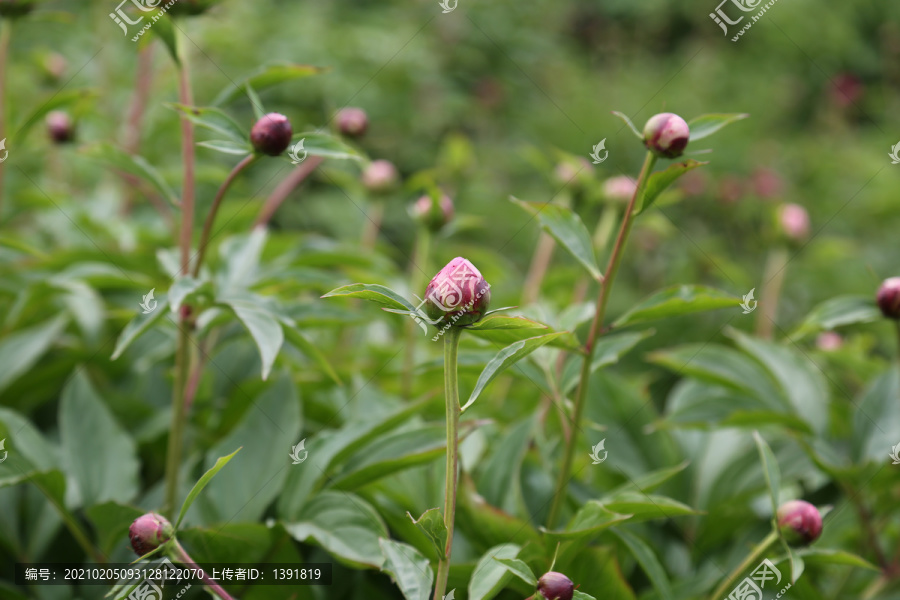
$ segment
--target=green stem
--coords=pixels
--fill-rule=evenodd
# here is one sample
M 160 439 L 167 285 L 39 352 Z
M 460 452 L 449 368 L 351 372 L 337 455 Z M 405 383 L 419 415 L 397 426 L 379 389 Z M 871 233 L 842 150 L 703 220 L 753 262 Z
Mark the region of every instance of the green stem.
M 192 122 L 183 114 L 181 118 L 182 142 L 183 174 L 183 185 L 181 203 L 181 227 L 179 237 L 179 242 L 181 253 L 181 273 L 186 274 L 190 272 L 190 256 L 194 217 L 195 179 L 194 131 Z M 188 52 L 184 49 L 180 53 L 179 80 L 179 102 L 185 106 L 193 106 L 193 98 L 190 82 L 190 73 L 188 59 Z M 183 48 L 185 44 L 178 44 Z
M 193 276 L 194 278 L 198 277 L 206 253 L 216 216 L 225 195 L 233 182 L 240 173 L 256 160 L 257 154 L 250 154 L 237 164 L 222 184 L 217 193 L 206 217 L 199 244 L 197 258 L 194 265 Z
M 458 428 L 460 413 L 457 366 L 459 341 L 462 329 L 451 326 L 444 335 L 444 370 L 447 444 L 446 459 L 446 476 L 444 514 L 444 521 L 447 531 L 447 540 L 443 556 L 439 563 L 435 588 L 434 600 L 442 600 L 445 592 L 448 580 L 455 519 L 457 493 L 458 449 Z
M 777 315 L 779 301 L 785 277 L 788 260 L 788 253 L 785 247 L 776 247 L 770 251 L 766 264 L 763 281 L 763 288 L 760 293 L 759 312 L 757 316 L 756 331 L 757 336 L 766 339 L 772 339 Z
M 423 293 L 423 273 L 428 273 L 428 266 L 431 242 L 431 234 L 427 228 L 419 226 L 416 240 L 410 275 L 411 287 L 414 294 Z M 409 319 L 406 324 L 406 340 L 402 384 L 403 396 L 409 400 L 412 394 L 413 370 L 415 365 L 417 333 L 421 328 L 413 319 Z
M 90 557 L 99 564 L 106 564 L 107 560 L 105 556 L 93 546 L 87 534 L 83 529 L 74 516 L 45 486 L 36 479 L 31 480 L 50 502 L 54 506 L 72 535 L 85 552 Z
M 173 385 L 172 417 L 168 442 L 165 476 L 165 502 L 163 511 L 169 518 L 173 517 L 176 509 L 178 477 L 182 450 L 184 429 L 186 416 L 186 390 L 189 368 L 189 345 L 190 341 L 189 332 L 190 322 L 182 319 L 179 323 L 179 334 L 177 342 L 175 358 L 176 375 Z
M 605 273 L 596 305 L 595 314 L 584 350 L 583 361 L 575 399 L 569 434 L 566 443 L 563 464 L 560 470 L 554 496 L 548 516 L 547 524 L 549 528 L 555 527 L 564 501 L 574 459 L 575 443 L 586 400 L 592 362 L 596 340 L 601 333 L 611 289 L 620 265 L 634 221 L 634 211 L 637 201 L 656 162 L 656 157 L 648 151 L 642 167 L 635 190 L 625 212 Z
M 206 587 L 213 593 L 223 600 L 236 600 L 230 595 L 223 588 L 206 574 L 204 570 L 196 564 L 176 539 L 172 539 L 172 554 L 176 562 L 182 563 L 192 570 L 195 569 L 201 573 L 201 579 Z
M 780 539 L 777 531 L 772 531 L 760 542 L 742 562 L 716 589 L 710 597 L 710 600 L 721 600 L 728 591 L 732 589 L 743 574 L 757 563 L 758 563 L 765 553 Z

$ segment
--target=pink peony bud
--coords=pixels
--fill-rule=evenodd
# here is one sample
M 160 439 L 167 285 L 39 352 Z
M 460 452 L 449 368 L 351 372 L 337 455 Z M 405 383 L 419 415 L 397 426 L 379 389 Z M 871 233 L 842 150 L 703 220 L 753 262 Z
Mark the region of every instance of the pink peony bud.
M 449 324 L 453 326 L 463 326 L 475 323 L 481 319 L 487 311 L 490 300 L 490 286 L 471 262 L 461 257 L 457 257 L 450 261 L 431 281 L 426 288 L 424 310 L 431 320 L 441 320 L 435 325 Z
M 73 141 L 74 137 L 75 128 L 71 118 L 67 113 L 60 111 L 52 111 L 46 115 L 45 119 L 49 136 L 53 142 L 60 144 Z
M 623 202 L 628 202 L 634 194 L 636 189 L 636 181 L 630 177 L 622 175 L 610 178 L 605 181 L 603 185 L 603 192 L 607 199 Z
M 838 333 L 831 331 L 819 333 L 816 341 L 816 345 L 818 349 L 824 352 L 832 352 L 840 349 L 843 345 L 843 338 Z
M 547 600 L 572 600 L 574 593 L 574 584 L 568 577 L 561 573 L 551 571 L 542 575 L 538 581 L 538 591 L 541 597 Z
M 681 156 L 688 143 L 690 134 L 689 126 L 681 117 L 672 113 L 661 113 L 650 118 L 647 122 L 643 131 L 644 143 L 647 148 L 659 157 L 674 158 Z
M 779 196 L 783 191 L 784 186 L 782 178 L 775 170 L 767 168 L 760 168 L 755 171 L 752 176 L 752 183 L 755 194 L 761 198 L 768 199 Z
M 779 208 L 779 222 L 782 231 L 787 238 L 793 241 L 799 242 L 804 240 L 809 236 L 810 230 L 810 221 L 808 213 L 802 206 L 795 204 L 786 204 Z
M 281 154 L 287 149 L 291 142 L 293 131 L 290 121 L 284 115 L 277 113 L 269 113 L 258 120 L 252 128 L 250 136 L 251 143 L 257 152 L 271 156 L 277 156 Z
M 397 170 L 391 161 L 384 160 L 377 160 L 370 163 L 364 170 L 361 177 L 362 183 L 370 192 L 376 193 L 383 193 L 392 190 L 395 186 L 399 178 Z
M 884 281 L 880 287 L 877 294 L 877 303 L 885 317 L 896 320 L 900 320 L 900 277 L 893 277 Z
M 340 133 L 349 137 L 357 138 L 363 136 L 367 130 L 368 126 L 368 118 L 367 114 L 363 109 L 352 107 L 342 108 L 337 114 L 336 119 L 337 127 Z
M 155 549 L 172 538 L 174 534 L 174 530 L 170 522 L 159 514 L 153 513 L 148 513 L 133 521 L 129 529 L 129 535 L 132 547 L 138 556 L 142 556 Z
M 444 193 L 438 201 L 428 195 L 420 197 L 411 207 L 410 212 L 413 219 L 434 233 L 438 232 L 452 221 L 455 213 L 453 201 Z
M 792 545 L 807 545 L 815 541 L 820 536 L 822 529 L 822 518 L 817 508 L 808 502 L 800 500 L 795 500 L 784 503 L 778 510 L 777 515 L 778 524 L 787 541 Z

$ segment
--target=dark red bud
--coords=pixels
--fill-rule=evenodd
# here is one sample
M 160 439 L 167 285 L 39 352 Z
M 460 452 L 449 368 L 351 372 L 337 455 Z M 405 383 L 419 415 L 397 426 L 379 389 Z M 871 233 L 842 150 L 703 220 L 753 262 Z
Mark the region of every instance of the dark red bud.
M 487 311 L 490 301 L 490 286 L 471 262 L 461 257 L 452 259 L 431 281 L 426 288 L 424 310 L 431 320 L 441 320 L 435 324 L 439 327 L 449 324 L 453 326 L 463 326 L 475 323 L 481 319 Z
M 544 574 L 538 581 L 538 591 L 541 597 L 547 600 L 572 600 L 574 593 L 574 584 L 568 577 L 561 573 L 552 571 Z
M 785 503 L 778 509 L 777 514 L 778 524 L 787 542 L 793 545 L 807 545 L 818 539 L 822 530 L 822 518 L 817 508 L 808 502 L 800 500 L 794 500 Z
M 357 138 L 363 136 L 367 130 L 368 126 L 368 118 L 367 114 L 363 109 L 352 107 L 348 107 L 340 110 L 335 117 L 337 126 L 340 133 L 349 137 Z
M 251 143 L 256 151 L 271 156 L 277 156 L 283 153 L 291 143 L 293 130 L 289 120 L 284 115 L 277 113 L 269 113 L 258 120 L 251 130 Z
M 885 317 L 896 320 L 900 320 L 900 277 L 893 277 L 884 281 L 878 291 L 877 296 L 877 303 Z
M 681 156 L 688 143 L 690 135 L 689 126 L 681 117 L 672 113 L 661 113 L 650 118 L 647 122 L 643 131 L 644 143 L 647 148 L 659 157 L 674 158 Z
M 174 534 L 174 530 L 170 522 L 159 514 L 153 513 L 147 513 L 133 521 L 129 529 L 129 535 L 132 547 L 138 556 L 142 556 L 155 549 L 172 538 Z
M 72 119 L 67 113 L 60 111 L 52 111 L 46 115 L 46 122 L 48 133 L 52 141 L 58 144 L 70 142 L 74 139 L 75 128 Z

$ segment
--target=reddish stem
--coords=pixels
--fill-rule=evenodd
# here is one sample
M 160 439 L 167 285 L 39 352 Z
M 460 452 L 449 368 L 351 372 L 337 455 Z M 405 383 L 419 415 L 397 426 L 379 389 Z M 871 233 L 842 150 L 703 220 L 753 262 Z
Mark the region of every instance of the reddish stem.
M 318 157 L 310 157 L 294 169 L 276 188 L 266 201 L 255 222 L 254 227 L 265 227 L 280 206 L 286 199 L 322 162 L 324 158 Z

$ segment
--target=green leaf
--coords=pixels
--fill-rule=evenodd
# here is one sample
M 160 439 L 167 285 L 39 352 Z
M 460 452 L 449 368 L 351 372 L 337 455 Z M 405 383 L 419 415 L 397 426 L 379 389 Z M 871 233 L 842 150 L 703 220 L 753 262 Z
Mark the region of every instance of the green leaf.
M 240 451 L 242 447 L 238 447 L 238 449 L 226 456 L 219 457 L 214 464 L 196 483 L 188 494 L 183 503 L 176 522 L 173 527 L 177 530 L 191 505 L 200 493 L 220 470 Z
M 852 456 L 856 462 L 874 461 L 879 464 L 888 460 L 887 451 L 900 442 L 900 413 L 897 409 L 897 402 L 900 397 L 900 371 L 895 367 L 886 371 L 869 384 L 853 411 Z
M 661 600 L 674 600 L 672 587 L 664 568 L 650 546 L 643 540 L 626 529 L 621 527 L 611 529 L 612 533 L 618 537 L 628 548 L 646 574 L 656 590 Z
M 629 117 L 623 113 L 618 111 L 612 111 L 612 114 L 616 116 L 623 121 L 637 138 L 643 141 L 643 135 L 635 126 Z
M 48 99 L 39 99 L 33 100 L 32 106 L 39 106 L 38 110 L 30 115 L 28 119 L 14 129 L 15 133 L 11 137 L 11 142 L 15 142 L 16 146 L 21 146 L 28 133 L 37 124 L 43 121 L 49 112 L 66 107 L 71 107 L 70 112 L 79 112 L 83 106 L 98 95 L 96 91 L 87 89 L 54 92 Z
M 685 161 L 671 164 L 667 169 L 651 174 L 643 188 L 634 208 L 634 214 L 637 215 L 645 211 L 651 207 L 660 195 L 663 192 L 673 183 L 684 174 L 696 168 L 708 164 L 708 162 L 699 162 L 693 159 L 689 159 Z
M 416 312 L 416 308 L 407 300 L 389 288 L 381 285 L 356 283 L 338 288 L 322 296 L 322 298 L 341 297 L 359 298 L 374 302 L 382 307 L 395 310 Z
M 387 539 L 378 539 L 383 554 L 384 560 L 381 570 L 390 574 L 406 600 L 429 600 L 433 581 L 434 574 L 428 559 L 412 546 Z
M 96 533 L 96 538 L 99 550 L 107 555 L 111 554 L 114 550 L 122 544 L 122 540 L 126 539 L 127 533 L 132 522 L 146 512 L 133 506 L 111 501 L 86 508 L 85 513 L 90 520 Z
M 592 373 L 600 369 L 617 363 L 621 357 L 631 350 L 639 343 L 656 332 L 651 329 L 638 332 L 632 332 L 606 336 L 601 337 L 595 344 L 594 357 L 590 368 Z M 561 391 L 565 394 L 574 389 L 579 380 L 582 357 L 567 362 L 562 379 Z
M 881 319 L 882 315 L 873 298 L 862 296 L 840 296 L 828 300 L 816 306 L 807 316 L 803 323 L 791 333 L 790 338 L 796 340 L 823 330 L 830 330 L 847 325 L 872 322 Z
M 596 600 L 594 597 L 578 590 L 573 590 L 573 600 Z
M 526 339 L 510 345 L 500 351 L 486 366 L 479 377 L 469 399 L 461 409 L 463 412 L 477 400 L 483 390 L 498 374 L 542 346 L 565 333 L 564 331 Z
M 64 313 L 38 325 L 21 330 L 0 340 L 0 392 L 21 376 L 30 370 L 38 361 L 60 337 L 69 319 Z
M 82 151 L 86 156 L 122 172 L 132 175 L 146 182 L 172 206 L 178 206 L 179 202 L 178 196 L 155 167 L 153 166 L 142 156 L 130 154 L 112 144 L 103 142 L 87 147 Z
M 521 329 L 531 330 L 538 329 L 548 329 L 548 326 L 539 322 L 523 317 L 518 317 L 502 315 L 489 316 L 474 324 L 466 327 L 468 331 L 516 330 Z
M 254 152 L 253 147 L 248 143 L 240 143 L 229 140 L 211 140 L 197 143 L 198 146 L 210 149 L 225 154 L 239 156 L 245 156 Z
M 797 555 L 810 564 L 831 564 L 844 565 L 866 569 L 874 571 L 880 571 L 879 567 L 869 562 L 863 558 L 850 552 L 838 549 L 816 548 L 809 548 L 796 551 Z
M 504 559 L 516 558 L 521 548 L 518 544 L 505 543 L 500 545 L 494 546 L 487 550 L 477 563 L 469 581 L 468 590 L 468 600 L 490 600 L 502 591 L 511 577 L 509 569 L 498 561 L 497 558 Z
M 82 369 L 78 369 L 63 389 L 58 415 L 63 463 L 70 482 L 75 485 L 75 493 L 79 501 L 78 506 L 89 506 L 110 500 L 128 503 L 138 492 L 138 476 L 140 467 L 134 442 L 125 430 L 119 425 L 92 386 Z
M 514 575 L 531 585 L 536 587 L 538 582 L 536 577 L 529 566 L 520 559 L 499 558 L 494 557 L 495 560 L 503 565 Z
M 248 331 L 256 344 L 260 354 L 262 369 L 261 376 L 263 380 L 267 380 L 284 340 L 284 331 L 276 316 L 263 308 L 256 302 L 250 300 L 232 299 L 226 299 L 220 303 L 231 309 Z
M 532 439 L 535 422 L 534 417 L 528 417 L 510 426 L 498 443 L 491 456 L 482 467 L 478 480 L 478 490 L 487 503 L 512 513 L 520 505 L 517 493 L 520 489 L 520 473 L 523 460 Z
M 558 205 L 548 203 L 526 202 L 511 196 L 511 201 L 524 209 L 531 215 L 536 216 L 542 228 L 567 250 L 575 259 L 585 267 L 593 278 L 598 281 L 602 280 L 602 275 L 598 266 L 590 234 L 579 216 L 568 208 Z
M 312 131 L 295 134 L 291 140 L 295 143 L 302 140 L 304 144 L 303 148 L 309 156 L 317 156 L 325 158 L 342 159 L 350 159 L 364 162 L 365 158 L 361 153 L 338 137 L 325 133 Z
M 227 86 L 218 94 L 212 104 L 214 106 L 221 106 L 241 96 L 248 83 L 255 91 L 261 91 L 282 83 L 307 77 L 324 72 L 324 68 L 307 65 L 293 64 L 272 64 L 263 67 L 254 73 Z
M 732 123 L 749 117 L 751 115 L 744 113 L 736 113 L 726 114 L 707 114 L 696 117 L 688 122 L 690 130 L 690 143 L 707 137 L 715 133 L 726 126 Z
M 268 112 L 265 108 L 254 87 L 248 82 L 243 85 L 243 88 L 251 104 L 254 115 L 257 121 L 263 118 Z
M 383 436 L 366 447 L 360 448 L 358 452 L 348 459 L 343 472 L 335 476 L 331 484 L 334 489 L 354 490 L 395 472 L 431 462 L 445 454 L 446 448 L 446 437 L 444 424 L 424 426 L 416 429 L 404 429 L 387 436 Z
M 582 506 L 571 520 L 564 530 L 551 531 L 543 528 L 540 529 L 553 541 L 572 540 L 596 537 L 601 532 L 614 525 L 630 519 L 633 515 L 627 514 L 621 514 L 609 508 L 597 500 L 590 500 Z
M 759 454 L 763 469 L 764 475 L 772 504 L 772 515 L 777 513 L 779 506 L 779 495 L 781 484 L 781 476 L 779 466 L 771 449 L 758 432 L 754 430 L 753 435 Z
M 304 354 L 318 363 L 323 370 L 333 381 L 339 385 L 343 385 L 342 381 L 328 360 L 315 344 L 308 339 L 296 326 L 296 325 L 291 319 L 281 319 L 286 339 L 289 343 L 293 345 Z
M 279 374 L 248 406 L 242 418 L 233 429 L 206 452 L 204 463 L 208 469 L 214 468 L 220 457 L 233 452 L 235 448 L 242 447 L 241 452 L 230 460 L 229 467 L 219 472 L 207 485 L 207 491 L 197 500 L 195 508 L 207 523 L 257 521 L 281 492 L 289 470 L 306 468 L 306 463 L 293 466 L 290 456 L 292 447 L 298 443 L 302 425 L 299 395 L 293 382 L 287 375 Z M 316 451 L 308 444 L 310 455 Z
M 268 237 L 267 228 L 255 228 L 248 234 L 230 237 L 221 245 L 219 252 L 221 259 L 224 263 L 223 273 L 219 276 L 219 295 L 224 296 L 247 290 L 255 283 L 259 275 L 260 259 Z
M 604 501 L 604 505 L 608 510 L 619 513 L 626 513 L 631 514 L 630 523 L 656 519 L 667 519 L 680 516 L 701 514 L 692 508 L 669 497 L 642 493 L 643 492 L 624 492 Z
M 117 360 L 134 341 L 149 329 L 166 314 L 165 310 L 160 308 L 149 313 L 145 314 L 141 311 L 128 323 L 119 335 L 112 355 L 110 360 Z M 158 307 L 166 306 L 168 302 L 168 297 L 163 293 L 157 297 Z
M 699 312 L 740 306 L 740 299 L 713 288 L 696 285 L 682 285 L 667 288 L 646 299 L 622 316 L 614 323 L 614 327 L 621 327 L 651 320 L 669 318 Z
M 636 492 L 647 493 L 655 489 L 676 475 L 680 473 L 690 464 L 687 460 L 673 467 L 664 468 L 647 474 L 627 482 L 616 488 L 607 495 L 601 498 L 601 502 L 606 501 L 625 492 Z
M 181 59 L 179 53 L 179 45 L 177 35 L 172 20 L 167 18 L 163 18 L 156 21 L 151 29 L 152 34 L 160 39 L 163 43 L 176 65 L 181 65 Z M 151 38 L 143 38 L 148 40 Z
M 448 535 L 448 530 L 444 521 L 440 508 L 431 508 L 423 513 L 418 519 L 413 518 L 409 512 L 406 513 L 412 521 L 431 541 L 436 551 L 438 556 L 443 556 L 445 551 Z
M 314 541 L 339 560 L 355 565 L 359 565 L 380 568 L 384 560 L 379 543 L 379 538 L 388 538 L 388 531 L 379 514 L 362 498 L 343 492 L 324 491 L 313 498 L 303 507 L 297 521 L 285 524 L 285 529 L 297 540 L 301 542 Z
M 523 317 L 503 316 L 490 316 L 472 325 L 465 327 L 466 331 L 480 338 L 497 345 L 507 346 L 513 343 L 542 334 L 554 333 L 553 329 L 546 325 Z M 550 341 L 549 346 L 563 348 L 583 354 L 580 344 L 576 336 L 570 332 L 566 331 L 560 336 Z
M 229 140 L 238 144 L 246 143 L 249 138 L 249 134 L 227 114 L 217 108 L 207 107 L 191 107 L 175 103 L 171 103 L 166 105 L 178 112 L 196 125 L 223 135 Z
M 204 283 L 203 281 L 189 276 L 177 277 L 167 293 L 169 308 L 172 313 L 177 313 L 188 297 L 199 289 Z

